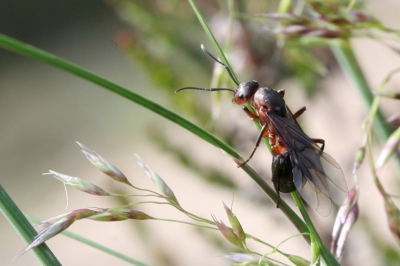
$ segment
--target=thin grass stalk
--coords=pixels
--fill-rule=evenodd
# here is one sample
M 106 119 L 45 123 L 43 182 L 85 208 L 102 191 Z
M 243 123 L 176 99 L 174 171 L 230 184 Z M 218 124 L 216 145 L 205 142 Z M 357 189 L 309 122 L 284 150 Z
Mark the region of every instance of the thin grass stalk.
M 7 50 L 44 62 L 96 84 L 112 92 L 130 100 L 142 106 L 179 125 L 213 145 L 219 148 L 233 157 L 242 161 L 244 160 L 237 152 L 228 145 L 201 128 L 162 106 L 147 99 L 119 85 L 67 61 L 49 53 L 32 46 L 24 43 L 2 34 L 0 34 L 0 46 Z M 301 229 L 300 233 L 307 232 L 306 226 L 299 216 L 290 209 L 282 208 L 282 210 L 290 219 L 294 224 L 296 228 Z M 263 190 L 270 186 L 247 165 L 245 169 L 250 169 L 254 173 L 250 176 L 256 183 L 260 184 L 263 183 Z M 269 195 L 273 195 L 272 191 Z M 258 177 L 254 179 L 257 175 Z
M 347 77 L 354 85 L 362 97 L 368 109 L 371 109 L 374 101 L 374 97 L 367 82 L 363 73 L 359 65 L 355 56 L 349 40 L 342 40 L 335 44 L 331 46 L 331 50 L 332 50 L 337 60 L 343 71 Z M 377 110 L 374 121 L 374 126 L 376 130 L 376 134 L 382 143 L 385 143 L 391 134 L 391 130 L 381 112 Z M 398 155 L 396 159 L 398 167 L 400 167 L 400 157 Z
M 310 236 L 313 241 L 317 246 L 319 250 L 321 255 L 324 259 L 325 262 L 330 266 L 340 266 L 339 262 L 337 261 L 331 253 L 325 246 L 322 242 L 322 241 L 313 224 L 308 214 L 300 196 L 297 191 L 295 191 L 291 193 L 291 194 L 294 200 L 300 211 L 307 226 L 311 236 Z
M 0 210 L 24 241 L 28 244 L 32 242 L 37 234 L 36 230 L 32 226 L 18 207 L 10 197 L 3 187 L 0 184 Z M 41 262 L 42 265 L 61 265 L 61 264 L 52 252 L 48 246 L 45 243 L 37 247 L 32 250 L 37 259 Z

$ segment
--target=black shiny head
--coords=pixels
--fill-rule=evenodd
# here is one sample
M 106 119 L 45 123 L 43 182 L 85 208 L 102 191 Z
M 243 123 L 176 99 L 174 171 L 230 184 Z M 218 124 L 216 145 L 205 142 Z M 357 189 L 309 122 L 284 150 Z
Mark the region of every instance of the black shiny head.
M 237 104 L 243 104 L 251 100 L 253 96 L 259 88 L 259 84 L 256 80 L 252 80 L 250 81 L 246 81 L 239 84 L 231 101 Z
M 251 100 L 254 95 L 259 88 L 259 84 L 257 81 L 253 80 L 246 81 L 239 84 L 238 80 L 237 80 L 229 66 L 225 64 L 218 59 L 205 49 L 204 45 L 201 45 L 201 49 L 215 61 L 221 65 L 225 68 L 228 74 L 234 83 L 238 86 L 236 90 L 225 88 L 211 88 L 189 87 L 184 87 L 177 90 L 176 92 L 183 90 L 192 89 L 196 90 L 211 91 L 218 91 L 225 90 L 233 92 L 234 95 L 231 101 L 237 104 L 243 104 Z

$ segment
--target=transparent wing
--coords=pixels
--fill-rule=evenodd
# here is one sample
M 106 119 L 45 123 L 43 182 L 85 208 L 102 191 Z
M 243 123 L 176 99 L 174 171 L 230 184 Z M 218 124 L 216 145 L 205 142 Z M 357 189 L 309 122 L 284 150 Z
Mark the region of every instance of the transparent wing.
M 340 206 L 345 204 L 348 193 L 348 189 L 342 169 L 332 157 L 325 153 L 320 151 L 320 147 L 313 142 L 302 130 L 288 108 L 287 107 L 288 117 L 281 117 L 273 112 L 267 114 L 276 131 L 276 134 L 288 150 L 293 168 L 293 177 L 296 188 L 305 201 L 322 216 L 326 216 L 330 214 L 332 206 L 331 201 Z
M 324 153 L 320 154 L 318 149 L 306 148 L 303 151 L 295 150 L 290 151 L 290 156 L 292 161 L 294 182 L 297 190 L 310 206 L 316 210 L 321 215 L 326 216 L 330 214 L 332 208 L 331 203 L 332 201 L 339 206 L 345 204 L 348 193 L 347 185 L 342 171 L 339 165 L 328 154 Z

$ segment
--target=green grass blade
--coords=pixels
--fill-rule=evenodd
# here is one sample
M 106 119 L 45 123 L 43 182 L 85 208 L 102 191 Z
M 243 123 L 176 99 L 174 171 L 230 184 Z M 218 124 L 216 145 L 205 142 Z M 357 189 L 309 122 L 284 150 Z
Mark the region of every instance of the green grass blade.
M 307 225 L 310 235 L 311 238 L 313 239 L 319 250 L 321 255 L 326 263 L 330 266 L 341 266 L 338 262 L 327 248 L 322 242 L 322 241 L 313 224 L 310 217 L 309 216 L 300 196 L 297 191 L 295 191 L 291 193 L 291 194 L 302 215 L 306 225 Z
M 123 254 L 112 249 L 106 247 L 90 240 L 86 238 L 73 233 L 67 230 L 66 230 L 61 233 L 62 234 L 71 238 L 95 248 L 105 252 L 120 259 L 130 263 L 133 265 L 140 266 L 148 266 L 148 265 Z M 42 221 L 41 220 L 29 215 L 25 216 L 31 221 L 39 225 Z
M 34 238 L 37 234 L 36 230 L 35 230 L 26 218 L 1 185 L 0 186 L 0 210 L 24 241 L 28 244 L 32 242 Z M 33 252 L 42 265 L 61 265 L 58 260 L 45 243 L 44 243 L 32 249 Z M 7 241 L 4 238 L 3 241 Z
M 242 161 L 244 160 L 236 151 L 229 146 L 206 131 L 160 105 L 149 100 L 119 85 L 75 65 L 56 56 L 34 47 L 4 35 L 0 34 L 0 46 L 8 50 L 42 61 L 94 83 L 108 90 L 126 98 L 148 109 L 173 122 L 179 125 L 208 142 L 213 145 L 221 149 L 233 157 Z M 242 170 L 248 171 L 252 171 L 251 177 L 260 185 L 273 200 L 276 194 L 261 177 L 254 172 L 247 164 Z M 292 210 L 281 209 L 287 217 L 292 217 L 291 220 L 300 231 L 301 232 L 306 232 L 307 228 L 298 216 Z
M 156 113 L 181 126 L 205 140 L 215 146 L 222 149 L 232 156 L 238 159 L 242 159 L 238 153 L 226 144 L 223 142 L 199 127 L 176 114 L 158 104 L 147 99 L 123 87 L 104 78 L 86 70 L 76 65 L 44 51 L 27 44 L 21 42 L 7 36 L 0 34 L 0 46 L 8 50 L 42 61 L 59 68 L 99 85 L 104 88 L 128 99 Z
M 362 71 L 354 54 L 353 50 L 351 46 L 350 41 L 346 40 L 342 40 L 338 42 L 331 46 L 331 48 L 337 60 L 343 71 L 349 80 L 352 81 L 355 87 L 361 95 L 369 110 L 373 106 L 374 96 L 371 91 L 366 79 Z M 386 120 L 378 108 L 375 113 L 375 119 L 373 120 L 375 129 L 380 141 L 383 143 L 385 143 L 393 131 L 386 122 Z M 396 157 L 397 166 L 400 168 L 400 156 Z
M 223 52 L 217 41 L 211 31 L 208 25 L 202 15 L 200 11 L 197 7 L 193 0 L 188 0 L 193 10 L 196 15 L 206 34 L 211 42 L 219 57 L 221 61 L 229 67 L 236 81 L 237 80 L 238 80 L 233 70 Z
M 279 205 L 279 208 L 286 216 L 292 223 L 297 229 L 301 233 L 308 233 L 309 231 L 307 226 L 295 212 L 289 207 L 285 201 L 281 197 Z M 241 167 L 260 187 L 271 199 L 276 205 L 278 197 L 274 189 L 271 188 L 260 175 L 259 175 L 250 167 L 247 164 Z M 304 237 L 307 242 L 310 243 L 309 235 L 305 234 Z

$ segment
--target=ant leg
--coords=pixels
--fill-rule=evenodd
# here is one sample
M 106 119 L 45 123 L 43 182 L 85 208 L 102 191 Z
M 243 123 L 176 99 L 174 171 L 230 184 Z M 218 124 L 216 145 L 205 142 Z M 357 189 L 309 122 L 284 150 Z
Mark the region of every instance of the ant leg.
M 320 153 L 322 153 L 324 149 L 325 145 L 325 140 L 323 139 L 319 139 L 311 138 L 311 140 L 315 143 L 323 144 L 322 145 L 320 151 Z
M 324 149 L 325 145 L 325 140 L 321 139 L 317 139 L 311 138 L 311 140 L 315 143 L 323 144 L 322 145 L 320 151 L 320 153 L 322 153 Z M 305 106 L 303 107 L 293 114 L 293 115 L 296 119 L 306 111 L 306 107 Z
M 306 107 L 304 105 L 303 107 L 293 114 L 293 115 L 296 119 L 306 111 Z
M 259 117 L 248 109 L 245 105 L 243 105 L 242 109 L 252 120 L 256 120 L 260 118 Z
M 259 135 L 258 136 L 256 141 L 255 146 L 252 152 L 246 161 L 245 161 L 239 165 L 238 164 L 238 168 L 242 167 L 244 165 L 251 159 L 254 154 L 260 143 L 262 138 L 263 138 L 264 134 L 267 130 L 268 133 L 267 124 L 265 124 L 262 128 Z

